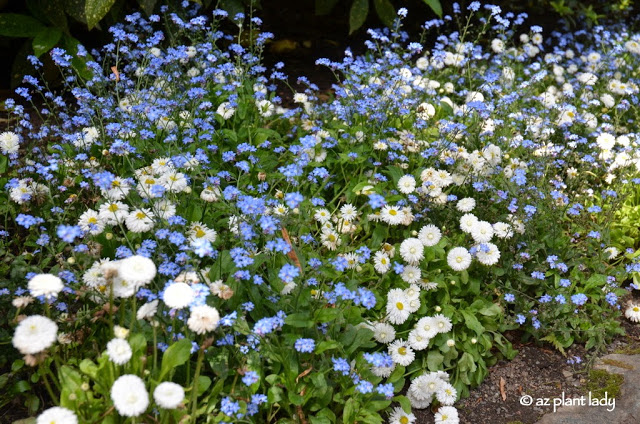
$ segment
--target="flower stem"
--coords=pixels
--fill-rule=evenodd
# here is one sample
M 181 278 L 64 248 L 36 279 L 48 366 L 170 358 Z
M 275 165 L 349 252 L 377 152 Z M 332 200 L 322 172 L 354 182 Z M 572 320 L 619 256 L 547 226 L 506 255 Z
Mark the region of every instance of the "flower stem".
M 197 401 L 197 397 L 198 381 L 204 356 L 204 351 L 201 347 L 198 352 L 198 356 L 197 361 L 192 388 L 191 400 L 192 406 L 191 418 L 191 422 L 195 424 L 196 423 Z

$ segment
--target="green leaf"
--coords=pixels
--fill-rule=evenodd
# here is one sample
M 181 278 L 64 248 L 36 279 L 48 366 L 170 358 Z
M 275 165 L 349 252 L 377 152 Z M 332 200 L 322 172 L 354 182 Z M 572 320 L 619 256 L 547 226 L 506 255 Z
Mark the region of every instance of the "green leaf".
M 85 13 L 86 21 L 87 25 L 90 30 L 96 26 L 100 20 L 105 17 L 115 2 L 115 0 L 87 0 L 85 4 Z
M 464 311 L 460 311 L 464 318 L 466 326 L 470 329 L 476 332 L 479 337 L 485 330 L 485 329 L 474 315 L 467 311 L 462 310 Z
M 199 376 L 198 378 L 197 391 L 198 396 L 202 395 L 210 386 L 212 382 L 211 378 L 207 376 Z
M 396 16 L 396 12 L 394 7 L 389 0 L 374 0 L 374 5 L 378 16 L 383 23 L 388 27 L 392 27 Z
M 433 372 L 439 370 L 444 361 L 444 357 L 441 353 L 437 352 L 429 352 L 427 356 L 427 365 L 429 370 Z
M 157 4 L 157 0 L 138 0 L 138 2 L 140 6 L 147 16 L 148 16 L 152 14 L 155 6 Z
M 97 379 L 98 371 L 98 367 L 92 360 L 88 359 L 84 359 L 79 365 L 79 368 L 81 372 L 87 375 L 93 379 Z
M 0 156 L 0 174 L 1 174 L 5 173 L 8 165 L 8 157 L 4 155 Z
M 399 403 L 401 406 L 404 412 L 408 414 L 411 413 L 411 403 L 409 399 L 405 396 L 401 395 L 393 397 L 393 400 Z
M 443 14 L 443 12 L 441 4 L 439 0 L 423 0 L 425 4 L 427 4 L 438 17 L 442 18 Z
M 23 38 L 21 37 L 34 37 L 45 28 L 39 21 L 29 16 L 10 13 L 2 13 L 0 16 L 0 36 Z
M 71 63 L 73 68 L 78 74 L 83 79 L 87 80 L 92 78 L 92 73 L 87 66 L 86 62 L 94 59 L 88 54 L 83 57 L 78 56 L 78 48 L 81 44 L 78 40 L 73 37 L 69 36 L 65 34 L 62 39 L 62 44 L 67 53 L 73 56 Z
M 66 33 L 69 33 L 67 18 L 64 9 L 64 0 L 27 0 L 26 3 L 31 15 L 42 22 L 45 22 L 51 26 L 55 27 Z
M 314 351 L 317 355 L 325 351 L 335 349 L 341 346 L 340 345 L 337 341 L 329 340 L 331 341 L 323 341 L 319 343 Z
M 62 31 L 57 28 L 51 28 L 47 27 L 37 34 L 32 43 L 34 51 L 36 57 L 39 57 L 53 48 L 57 44 L 60 39 L 62 35 Z
M 162 359 L 161 371 L 160 373 L 159 380 L 164 380 L 164 378 L 170 371 L 179 366 L 184 364 L 190 357 L 190 353 L 192 346 L 190 340 L 185 338 L 171 345 L 165 352 Z
M 289 325 L 293 327 L 302 328 L 309 328 L 313 325 L 313 321 L 308 313 L 298 313 L 289 315 L 285 319 L 285 324 Z
M 342 310 L 338 308 L 324 308 L 316 311 L 314 315 L 314 320 L 323 323 L 330 322 L 335 320 L 342 315 Z
M 338 0 L 315 0 L 315 15 L 318 16 L 328 15 L 338 2 Z
M 353 398 L 349 398 L 345 404 L 345 406 L 343 412 L 343 421 L 345 424 L 349 424 L 355 422 L 357 404 L 356 400 Z
M 366 20 L 369 10 L 369 0 L 354 0 L 351 7 L 350 11 L 349 20 L 349 34 L 351 34 L 362 26 Z
M 67 13 L 69 15 L 78 21 L 85 24 L 87 23 L 86 17 L 85 6 L 86 0 L 62 0 L 64 4 L 64 9 Z

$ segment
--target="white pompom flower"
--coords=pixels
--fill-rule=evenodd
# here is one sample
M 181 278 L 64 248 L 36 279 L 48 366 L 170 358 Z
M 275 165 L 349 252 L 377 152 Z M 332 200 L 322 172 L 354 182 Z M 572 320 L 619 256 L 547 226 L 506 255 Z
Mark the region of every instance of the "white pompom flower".
M 120 415 L 127 417 L 135 417 L 139 416 L 145 412 L 149 405 L 149 396 L 144 383 L 140 377 L 133 375 L 123 375 L 115 381 L 111 388 L 111 398 L 116 409 Z
M 184 390 L 180 385 L 172 382 L 163 382 L 158 385 L 154 391 L 153 396 L 156 403 L 160 408 L 167 409 L 174 409 L 178 407 L 184 399 L 185 395 Z
M 13 346 L 23 354 L 36 354 L 50 347 L 56 341 L 58 328 L 54 321 L 46 317 L 39 315 L 33 315 L 21 320 L 16 329 L 12 340 Z
M 51 274 L 38 274 L 29 280 L 28 287 L 30 294 L 34 297 L 43 296 L 48 299 L 55 297 L 57 297 L 58 293 L 64 288 L 64 284 L 60 278 Z
M 118 365 L 124 365 L 130 360 L 132 356 L 132 352 L 131 348 L 129 344 L 125 339 L 119 338 L 113 338 L 107 345 L 107 354 L 110 360 L 114 363 Z
M 62 407 L 53 407 L 46 410 L 41 414 L 37 417 L 36 424 L 78 424 L 78 419 L 74 412 L 66 408 Z
M 187 307 L 195 298 L 195 294 L 192 288 L 188 284 L 179 282 L 171 284 L 164 292 L 163 300 L 170 308 L 179 309 Z
M 120 261 L 119 268 L 119 273 L 120 277 L 130 282 L 139 286 L 145 285 L 152 281 L 155 276 L 156 276 L 157 270 L 155 263 L 150 259 L 146 257 L 138 255 L 134 255 Z
M 220 315 L 216 308 L 206 305 L 201 305 L 192 308 L 190 316 L 187 323 L 190 330 L 198 334 L 204 334 L 212 331 L 216 329 L 220 320 Z

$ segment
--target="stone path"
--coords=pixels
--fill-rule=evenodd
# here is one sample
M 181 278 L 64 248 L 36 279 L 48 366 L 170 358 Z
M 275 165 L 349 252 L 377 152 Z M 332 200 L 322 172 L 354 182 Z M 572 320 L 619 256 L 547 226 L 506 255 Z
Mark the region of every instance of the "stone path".
M 612 399 L 606 399 L 605 404 L 597 406 L 588 406 L 590 402 L 595 403 L 595 399 L 590 400 L 587 395 L 581 400 L 577 400 L 572 406 L 559 406 L 556 413 L 547 413 L 537 424 L 636 424 L 640 423 L 640 355 L 611 354 L 600 358 L 594 367 L 596 369 L 602 369 L 612 374 L 620 374 L 625 378 L 614 404 Z

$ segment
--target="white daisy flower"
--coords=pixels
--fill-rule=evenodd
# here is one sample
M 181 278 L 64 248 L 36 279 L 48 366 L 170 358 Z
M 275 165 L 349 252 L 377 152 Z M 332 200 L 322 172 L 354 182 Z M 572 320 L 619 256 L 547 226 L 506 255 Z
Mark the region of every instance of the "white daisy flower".
M 390 225 L 397 225 L 402 224 L 405 218 L 401 208 L 396 206 L 386 205 L 381 209 L 381 219 L 386 223 Z
M 418 234 L 418 238 L 424 246 L 430 247 L 438 244 L 441 239 L 442 235 L 440 230 L 437 226 L 429 224 L 425 226 L 420 230 Z
M 466 269 L 470 266 L 472 258 L 470 254 L 466 248 L 462 247 L 456 247 L 451 250 L 448 255 L 447 258 L 448 265 L 455 271 L 461 271 Z
M 492 240 L 493 234 L 493 229 L 492 225 L 488 222 L 484 221 L 477 221 L 473 227 L 471 231 L 471 235 L 476 243 L 486 243 Z
M 155 263 L 149 258 L 139 255 L 134 255 L 119 261 L 119 273 L 120 277 L 140 286 L 148 284 L 150 282 L 155 278 L 157 270 Z
M 431 402 L 433 396 L 440 388 L 443 382 L 435 373 L 427 373 L 429 374 L 424 374 L 413 379 L 407 392 L 417 399 Z
M 145 412 L 149 405 L 149 397 L 144 382 L 140 377 L 133 375 L 123 375 L 118 378 L 111 387 L 111 398 L 118 413 L 123 416 L 128 417 L 136 417 L 141 415 Z
M 417 351 L 426 349 L 429 345 L 431 338 L 427 337 L 425 333 L 419 329 L 414 329 L 410 331 L 408 338 L 408 342 L 411 348 Z
M 288 214 L 289 210 L 284 204 L 278 203 L 280 204 L 276 204 L 273 208 L 273 214 L 277 216 L 284 216 Z
M 188 186 L 188 181 L 186 177 L 183 173 L 177 172 L 172 172 L 165 174 L 160 178 L 159 183 L 164 187 L 170 192 L 175 193 L 179 193 L 185 190 Z
M 28 281 L 28 286 L 31 296 L 35 297 L 42 296 L 48 299 L 54 298 L 64 289 L 64 284 L 60 278 L 51 274 L 37 274 Z
M 337 246 L 341 245 L 342 241 L 339 236 L 335 231 L 329 230 L 323 232 L 321 236 L 321 241 L 323 245 L 330 250 L 336 250 Z
M 207 227 L 206 225 L 200 222 L 195 222 L 191 224 L 190 229 L 187 233 L 189 237 L 189 241 L 192 243 L 199 239 L 204 239 L 212 243 L 216 241 L 217 235 L 216 231 Z
M 204 334 L 212 331 L 217 328 L 220 316 L 216 308 L 206 305 L 201 305 L 192 308 L 190 316 L 187 322 L 189 329 L 197 334 Z
M 136 319 L 140 320 L 152 317 L 156 314 L 159 301 L 160 300 L 156 299 L 141 306 L 138 310 L 136 314 Z
M 387 313 L 387 319 L 393 324 L 402 324 L 407 320 L 410 314 L 409 309 L 408 300 L 403 290 L 397 288 L 389 291 L 387 299 L 386 311 Z
M 97 235 L 103 232 L 105 227 L 105 223 L 100 219 L 98 212 L 93 210 L 89 209 L 82 214 L 79 219 L 78 224 L 82 230 L 91 234 L 92 235 Z
M 99 218 L 107 225 L 117 225 L 125 220 L 129 214 L 129 206 L 121 202 L 117 201 L 113 201 L 102 204 L 99 209 Z
M 471 212 L 475 207 L 476 205 L 476 201 L 472 198 L 463 198 L 457 202 L 456 207 L 458 211 L 465 213 Z
M 132 355 L 132 351 L 130 346 L 128 342 L 121 338 L 113 338 L 107 345 L 107 354 L 110 360 L 114 363 L 118 365 L 123 365 L 131 359 Z
M 392 342 L 395 338 L 396 333 L 394 327 L 388 323 L 378 322 L 373 325 L 374 338 L 380 343 L 388 344 Z
M 440 388 L 436 392 L 436 399 L 443 405 L 450 406 L 454 404 L 457 399 L 457 390 L 450 383 L 446 382 L 442 382 Z
M 383 274 L 389 271 L 391 266 L 391 262 L 389 257 L 384 251 L 379 251 L 374 254 L 373 260 L 374 264 L 374 269 L 379 273 Z
M 513 235 L 513 231 L 512 227 L 508 224 L 503 222 L 496 222 L 493 226 L 494 233 L 498 238 L 503 239 L 508 239 L 512 237 Z
M 413 424 L 416 422 L 416 418 L 414 414 L 410 413 L 405 413 L 402 407 L 395 407 L 392 411 L 389 418 L 389 424 Z
M 173 382 L 161 382 L 154 391 L 153 398 L 158 406 L 163 409 L 174 409 L 178 407 L 185 398 L 185 393 L 183 387 Z
M 192 288 L 188 284 L 177 282 L 179 283 L 174 283 L 165 289 L 163 296 L 163 300 L 170 308 L 177 309 L 181 309 L 186 307 L 195 299 L 195 294 Z
M 37 417 L 36 424 L 78 424 L 78 419 L 74 412 L 66 408 L 62 407 L 53 407 L 44 411 Z
M 434 317 L 422 317 L 416 324 L 415 328 L 423 332 L 426 337 L 431 338 L 435 337 L 439 333 L 438 328 L 438 324 Z
M 409 390 L 406 395 L 410 402 L 413 409 L 426 409 L 431 407 L 431 405 L 433 397 L 426 399 L 420 399 L 416 398 Z
M 322 224 L 329 222 L 331 218 L 331 214 L 327 209 L 321 208 L 323 209 L 318 209 L 316 210 L 314 215 L 314 219 Z
M 414 192 L 416 187 L 416 182 L 415 178 L 411 175 L 403 175 L 398 181 L 397 185 L 400 192 L 404 194 L 409 194 Z
M 340 212 L 341 216 L 344 220 L 351 221 L 355 220 L 357 217 L 358 213 L 356 208 L 351 204 L 345 204 L 340 208 Z
M 154 224 L 152 210 L 144 208 L 134 210 L 126 217 L 125 222 L 127 227 L 131 232 L 138 233 L 149 231 L 153 228 Z
M 637 322 L 636 323 L 640 322 L 640 305 L 631 303 L 629 306 L 626 310 L 625 313 L 626 318 L 627 318 L 633 322 Z
M 400 254 L 404 261 L 408 263 L 413 265 L 417 265 L 424 257 L 424 247 L 422 242 L 417 238 L 409 238 L 404 240 L 401 244 L 400 249 Z
M 153 206 L 154 215 L 161 219 L 167 220 L 172 217 L 176 215 L 176 205 L 167 199 L 162 199 L 157 201 Z
M 38 315 L 32 315 L 22 320 L 16 327 L 12 341 L 13 346 L 23 354 L 36 354 L 50 347 L 56 341 L 58 328 L 54 321 L 46 317 Z
M 390 355 L 395 363 L 402 366 L 408 366 L 413 362 L 415 358 L 415 354 L 413 350 L 404 340 L 400 339 L 389 345 L 388 350 Z
M 17 134 L 10 132 L 4 132 L 0 134 L 0 150 L 3 154 L 7 155 L 16 154 L 19 150 L 19 144 L 20 140 Z
M 401 275 L 402 280 L 409 284 L 414 284 L 419 282 L 421 277 L 421 271 L 418 267 L 411 265 L 405 265 L 403 271 Z
M 451 406 L 442 406 L 437 411 L 434 416 L 435 424 L 459 424 L 459 418 L 457 409 Z
M 388 378 L 392 373 L 395 369 L 396 365 L 395 362 L 392 366 L 388 367 L 378 367 L 372 366 L 370 369 L 373 374 L 379 377 L 384 378 Z
M 460 219 L 460 227 L 463 232 L 468 233 L 470 234 L 473 230 L 478 220 L 476 216 L 470 213 L 463 215 Z
M 476 257 L 478 261 L 484 265 L 490 266 L 496 264 L 499 260 L 501 255 L 499 249 L 495 244 L 491 243 L 484 243 L 479 246 L 476 253 Z
M 200 195 L 201 199 L 207 202 L 213 202 L 217 201 L 220 197 L 221 196 L 221 192 L 219 188 L 215 186 L 211 186 L 213 187 L 208 187 L 203 189 Z
M 436 314 L 438 315 L 433 316 L 433 318 L 435 325 L 436 330 L 440 333 L 445 333 L 449 332 L 452 328 L 452 324 L 450 319 L 441 314 Z

